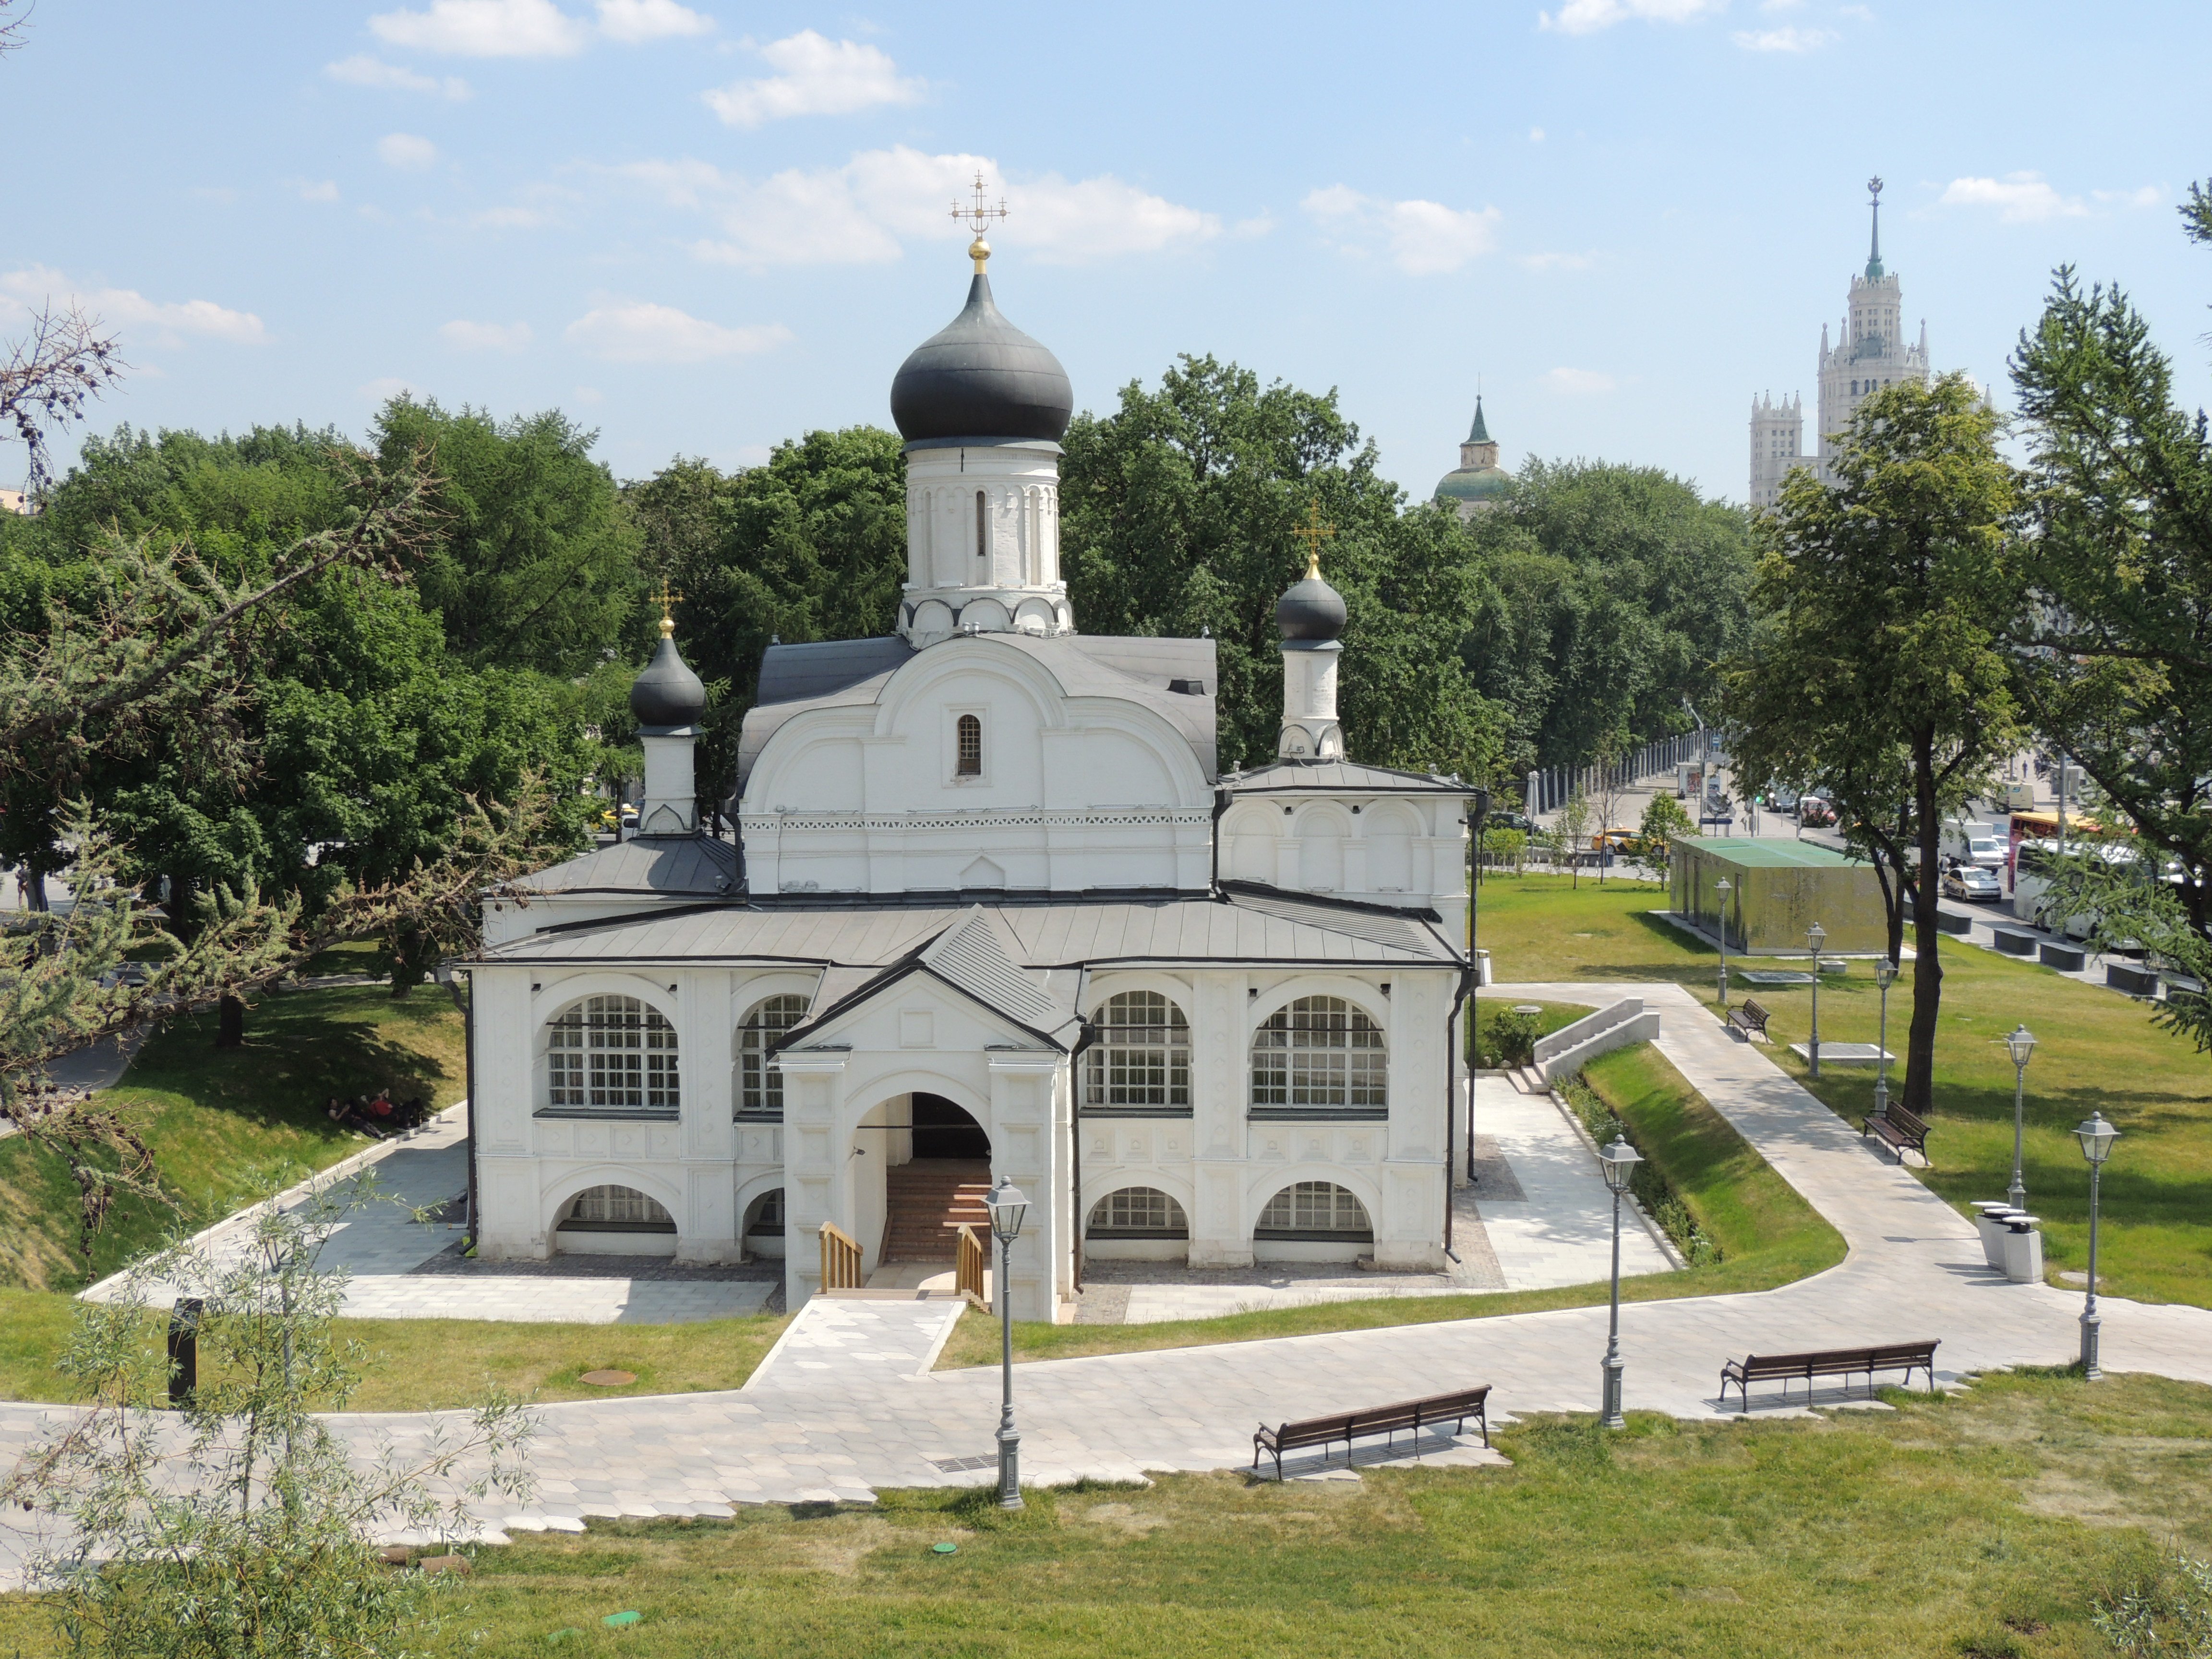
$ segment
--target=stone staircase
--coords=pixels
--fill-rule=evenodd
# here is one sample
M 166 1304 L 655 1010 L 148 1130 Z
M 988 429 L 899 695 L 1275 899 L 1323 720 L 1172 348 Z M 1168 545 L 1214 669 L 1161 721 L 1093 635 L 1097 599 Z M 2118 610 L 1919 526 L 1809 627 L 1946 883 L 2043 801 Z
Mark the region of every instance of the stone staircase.
M 984 1201 L 991 1187 L 988 1161 L 918 1158 L 886 1171 L 886 1224 L 879 1261 L 885 1261 L 954 1262 L 958 1228 L 966 1224 L 988 1244 L 990 1222 Z

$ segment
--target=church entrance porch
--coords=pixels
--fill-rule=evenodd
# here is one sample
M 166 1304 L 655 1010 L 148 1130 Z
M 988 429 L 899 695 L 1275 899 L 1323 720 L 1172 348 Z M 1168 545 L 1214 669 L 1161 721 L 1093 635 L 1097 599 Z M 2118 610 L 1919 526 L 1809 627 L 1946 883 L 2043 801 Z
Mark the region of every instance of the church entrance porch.
M 891 1113 L 885 1154 L 884 1224 L 877 1261 L 879 1265 L 954 1262 L 959 1227 L 966 1224 L 988 1241 L 990 1227 L 984 1200 L 991 1185 L 991 1144 L 987 1133 L 970 1113 L 944 1096 L 918 1091 L 908 1097 L 905 1114 Z

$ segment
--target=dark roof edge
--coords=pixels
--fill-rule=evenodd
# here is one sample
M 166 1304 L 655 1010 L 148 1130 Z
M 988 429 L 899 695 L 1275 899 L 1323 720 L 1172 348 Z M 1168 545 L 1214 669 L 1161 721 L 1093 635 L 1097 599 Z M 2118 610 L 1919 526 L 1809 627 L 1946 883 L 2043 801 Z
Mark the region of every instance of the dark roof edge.
M 1431 906 L 1395 906 L 1381 902 L 1304 891 L 1292 891 L 1242 878 L 1224 878 L 1219 883 L 1224 893 L 1232 900 L 1239 893 L 1359 914 L 1370 914 L 1441 925 L 1442 915 Z
M 795 1044 L 797 1039 L 825 1025 L 913 974 L 924 974 L 985 1012 L 995 1020 L 1033 1037 L 1058 1052 L 1067 1053 L 1067 1046 L 1049 1035 L 1012 1018 L 919 959 L 921 951 L 933 944 L 939 934 L 846 994 L 822 1013 L 790 1030 L 767 1048 L 769 1054 L 779 1054 Z

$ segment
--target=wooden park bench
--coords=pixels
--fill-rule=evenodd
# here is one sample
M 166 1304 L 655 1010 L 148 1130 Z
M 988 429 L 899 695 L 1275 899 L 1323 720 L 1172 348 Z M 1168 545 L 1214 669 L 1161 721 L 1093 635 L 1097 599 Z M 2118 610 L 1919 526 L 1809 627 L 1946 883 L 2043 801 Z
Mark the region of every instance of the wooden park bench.
M 1401 1429 L 1416 1431 L 1451 1421 L 1460 1431 L 1469 1417 L 1479 1422 L 1485 1447 L 1489 1446 L 1486 1406 L 1490 1384 L 1359 1411 L 1285 1422 L 1271 1429 L 1263 1424 L 1254 1437 L 1255 1452 L 1252 1466 L 1255 1472 L 1261 1455 L 1273 1455 L 1278 1480 L 1281 1479 L 1284 1452 L 1317 1444 L 1325 1449 L 1340 1439 L 1346 1443 L 1348 1462 L 1354 1439 L 1382 1432 L 1393 1438 Z
M 1782 1380 L 1786 1404 L 1790 1381 L 1806 1380 L 1809 1399 L 1814 1377 L 1821 1375 L 1844 1376 L 1867 1374 L 1870 1393 L 1875 1372 L 1900 1370 L 1907 1383 L 1913 1370 L 1924 1370 L 1933 1389 L 1932 1360 L 1939 1341 L 1931 1340 L 1839 1350 L 1750 1356 L 1741 1361 L 1729 1360 L 1721 1371 L 1721 1402 L 1724 1407 L 1726 1388 L 1732 1382 L 1737 1386 L 1743 1410 L 1748 1411 L 1747 1386 L 1753 1381 Z
M 1884 1114 L 1870 1114 L 1863 1120 L 1862 1137 L 1872 1133 L 1891 1147 L 1902 1164 L 1904 1152 L 1908 1148 L 1919 1153 L 1926 1163 L 1925 1143 L 1929 1131 L 1928 1124 L 1915 1114 L 1893 1100 Z
M 1749 1036 L 1765 1036 L 1771 1012 L 1755 1000 L 1747 999 L 1728 1012 L 1727 1024 L 1742 1030 Z

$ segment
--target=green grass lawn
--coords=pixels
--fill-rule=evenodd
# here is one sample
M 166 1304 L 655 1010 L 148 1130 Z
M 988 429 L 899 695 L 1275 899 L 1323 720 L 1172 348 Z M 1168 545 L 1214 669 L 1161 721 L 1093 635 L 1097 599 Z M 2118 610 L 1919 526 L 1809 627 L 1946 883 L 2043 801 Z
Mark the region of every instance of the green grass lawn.
M 243 1048 L 216 1050 L 214 1014 L 176 1023 L 150 1037 L 107 1101 L 127 1109 L 155 1154 L 162 1184 L 177 1208 L 137 1200 L 119 1202 L 96 1241 L 88 1268 L 78 1250 L 76 1189 L 61 1161 L 15 1138 L 0 1143 L 0 1285 L 70 1291 L 106 1275 L 155 1247 L 173 1227 L 199 1228 L 240 1207 L 270 1180 L 286 1185 L 370 1145 L 368 1137 L 344 1130 L 324 1115 L 328 1097 L 386 1088 L 401 1100 L 418 1094 L 442 1109 L 465 1091 L 463 1022 L 447 994 L 426 985 L 396 1000 L 377 986 L 269 993 L 249 1012 Z
M 2113 1294 L 2212 1307 L 2212 1058 L 2151 1024 L 2148 1008 L 2117 994 L 1947 939 L 1929 1148 L 1934 1167 L 1915 1172 L 1966 1213 L 1974 1200 L 2004 1198 L 2012 1158 L 2013 1069 L 1997 1038 L 2022 1022 L 2040 1039 L 2027 1075 L 2025 1171 L 2031 1208 L 2045 1220 L 2046 1262 L 2051 1274 L 2087 1267 L 2087 1174 L 2070 1129 L 2100 1109 L 2124 1132 L 2104 1176 L 2100 1278 Z M 1675 980 L 1711 1005 L 1716 998 L 1716 953 L 1642 912 L 1666 902 L 1659 891 L 1571 890 L 1562 878 L 1487 880 L 1482 890 L 1482 938 L 1499 980 L 1607 979 Z M 1872 1067 L 1832 1067 L 1816 1082 L 1787 1046 L 1809 1036 L 1812 990 L 1761 988 L 1755 996 L 1772 1013 L 1769 1054 L 1856 1127 L 1872 1101 Z M 1853 962 L 1844 976 L 1823 976 L 1820 1012 L 1824 1041 L 1875 1041 L 1881 1000 L 1867 963 Z M 1891 990 L 1888 1030 L 1899 1082 L 1912 994 L 1907 976 Z
M 1539 1038 L 1550 1035 L 1592 1012 L 1590 1005 L 1540 1001 L 1528 1005 L 1495 999 L 1478 1003 L 1474 1050 L 1476 1065 L 1492 1068 L 1498 1061 L 1492 1033 L 1497 1019 L 1518 1006 L 1528 1006 L 1538 1008 L 1535 1035 Z
M 594 1522 L 583 1535 L 519 1535 L 509 1547 L 475 1549 L 475 1573 L 436 1603 L 438 1626 L 409 1644 L 435 1656 L 616 1652 L 650 1659 L 811 1655 L 1205 1659 L 1295 1654 L 1381 1659 L 1668 1655 L 2067 1659 L 2106 1651 L 2087 1623 L 2090 1605 L 2163 1544 L 2212 1552 L 2212 1390 L 2154 1379 L 2001 1376 L 1952 1401 L 1891 1394 L 1894 1413 L 1850 1413 L 1813 1422 L 1687 1424 L 1639 1416 L 1610 1437 L 1584 1420 L 1535 1419 L 1497 1435 L 1511 1468 L 1369 1470 L 1358 1483 L 1254 1483 L 1234 1473 L 1166 1476 L 1147 1488 L 1083 1486 L 1032 1493 L 1026 1511 L 1006 1516 L 979 1491 L 884 1492 L 878 1505 L 756 1508 L 729 1522 Z M 0 1600 L 0 1652 L 62 1653 L 34 1604 Z M 626 1633 L 601 1623 L 623 1609 L 643 1615 Z
M 1624 1300 L 1644 1301 L 1771 1288 L 1825 1269 L 1844 1258 L 1842 1240 L 1653 1049 L 1641 1045 L 1603 1057 L 1584 1073 L 1724 1252 L 1719 1263 L 1624 1280 Z M 1541 1291 L 1373 1299 L 1266 1310 L 1207 1319 L 1133 1325 L 1016 1324 L 1014 1336 L 1017 1359 L 1031 1360 L 1184 1346 L 1594 1305 L 1607 1299 L 1609 1287 L 1602 1283 Z M 1000 1354 L 1000 1325 L 988 1316 L 972 1310 L 962 1317 L 938 1363 L 945 1368 L 998 1364 Z

